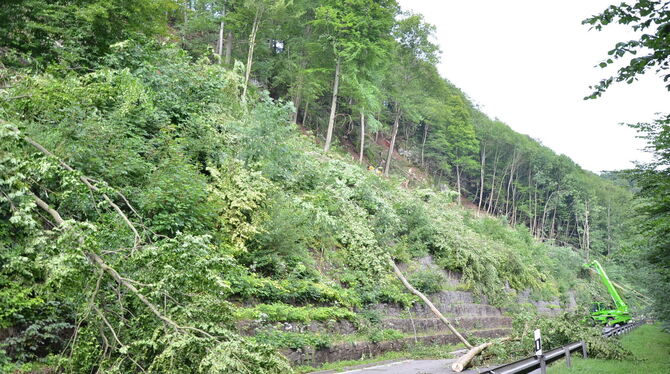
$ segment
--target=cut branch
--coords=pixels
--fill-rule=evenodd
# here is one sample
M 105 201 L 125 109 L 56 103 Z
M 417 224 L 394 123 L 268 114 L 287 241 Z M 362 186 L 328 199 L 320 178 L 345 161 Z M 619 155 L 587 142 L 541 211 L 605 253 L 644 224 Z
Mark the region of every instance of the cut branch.
M 113 328 L 107 319 L 102 312 L 98 307 L 94 305 L 93 307 L 96 312 L 108 329 L 109 329 L 113 336 L 115 341 L 122 347 L 124 346 L 122 342 L 119 340 L 118 336 Z
M 168 318 L 162 315 L 156 306 L 152 303 L 142 294 L 137 289 L 132 283 L 128 282 L 122 277 L 118 273 L 117 271 L 105 263 L 101 257 L 94 253 L 87 253 L 86 256 L 88 258 L 99 267 L 113 278 L 115 281 L 131 291 L 155 316 L 167 325 L 177 331 L 182 329 L 180 326 Z
M 421 298 L 428 306 L 431 310 L 448 328 L 467 348 L 472 349 L 473 347 L 454 327 L 449 320 L 445 318 L 442 314 L 426 296 L 421 292 L 417 290 L 409 283 L 395 263 L 392 259 L 388 260 L 390 266 L 392 267 L 396 275 L 401 281 L 406 288 L 411 292 Z
M 471 348 L 468 352 L 459 358 L 453 363 L 451 367 L 453 371 L 457 372 L 461 372 L 470 364 L 473 359 L 491 345 L 505 341 L 511 339 L 508 337 L 500 340 L 488 342 Z
M 49 206 L 48 204 L 33 193 L 34 194 L 32 194 L 35 199 L 37 205 L 49 214 L 50 214 L 57 224 L 59 226 L 63 225 L 65 223 L 64 221 L 58 212 Z

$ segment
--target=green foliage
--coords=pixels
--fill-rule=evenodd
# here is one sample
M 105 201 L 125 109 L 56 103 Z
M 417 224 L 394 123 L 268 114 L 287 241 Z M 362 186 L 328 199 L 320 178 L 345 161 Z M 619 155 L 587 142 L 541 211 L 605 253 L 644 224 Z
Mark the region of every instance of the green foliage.
M 216 344 L 200 338 L 191 337 L 186 339 L 181 336 L 168 336 L 171 340 L 166 340 L 167 346 L 149 368 L 149 372 L 158 373 L 190 372 L 201 373 L 222 373 L 226 372 L 247 373 L 281 373 L 292 372 L 291 368 L 283 357 L 276 355 L 270 346 L 254 342 L 250 340 L 241 340 L 237 339 Z
M 408 278 L 408 280 L 415 288 L 424 293 L 433 294 L 442 291 L 445 280 L 444 276 L 440 273 L 435 271 L 425 270 L 412 273 Z
M 131 37 L 151 37 L 165 33 L 167 29 L 167 15 L 176 8 L 176 4 L 170 0 L 124 1 L 96 0 L 76 1 L 60 0 L 47 3 L 33 0 L 13 0 L 6 3 L 0 11 L 0 43 L 3 47 L 0 57 L 0 64 L 19 66 L 47 66 L 51 63 L 71 64 L 78 68 L 89 65 L 108 52 L 110 45 Z
M 598 294 L 587 279 L 577 279 L 581 257 L 569 249 L 536 242 L 535 237 L 609 255 L 622 250 L 626 230 L 612 225 L 630 212 L 623 189 L 579 169 L 576 165 L 477 111 L 462 92 L 440 77 L 435 66 L 440 52 L 431 40 L 435 30 L 418 15 L 406 14 L 399 19 L 396 1 L 191 1 L 183 6 L 171 1 L 51 1 L 12 1 L 0 11 L 0 69 L 0 112 L 0 328 L 13 328 L 12 335 L 0 343 L 0 366 L 30 370 L 44 364 L 65 372 L 218 372 L 283 373 L 292 371 L 276 348 L 328 347 L 337 337 L 266 330 L 252 338 L 240 336 L 234 325 L 238 318 L 273 322 L 352 321 L 367 329 L 364 338 L 374 342 L 403 337 L 397 330 L 378 330 L 379 314 L 352 312 L 377 303 L 393 303 L 409 309 L 415 301 L 388 269 L 389 258 L 409 263 L 429 255 L 444 269 L 462 273 L 464 286 L 502 306 L 518 290 L 530 289 L 541 296 L 559 296 L 574 288 L 581 302 Z M 342 60 L 342 86 L 337 121 L 344 146 L 363 112 L 377 141 L 365 151 L 369 161 L 381 160 L 387 124 L 395 119 L 403 154 L 437 174 L 437 186 L 455 178 L 460 190 L 489 212 L 506 218 L 479 218 L 454 206 L 460 191 L 436 192 L 414 179 L 421 189 L 398 189 L 401 179 L 385 179 L 349 162 L 346 152 L 323 155 L 311 136 L 326 119 L 333 63 Z M 210 49 L 222 21 L 233 57 L 239 58 L 256 49 L 252 95 L 241 97 L 246 85 L 242 63 L 212 64 Z M 445 281 L 438 271 L 408 271 L 413 284 L 426 293 L 440 292 Z M 555 326 L 555 343 L 574 337 L 572 330 Z M 300 109 L 313 124 L 295 125 Z M 240 42 L 257 33 L 258 44 Z M 30 145 L 35 140 L 49 152 Z
M 614 64 L 621 59 L 640 53 L 641 55 L 632 58 L 619 68 L 615 75 L 602 80 L 593 87 L 594 91 L 588 98 L 596 98 L 601 96 L 610 86 L 614 82 L 624 82 L 631 84 L 641 75 L 650 70 L 654 70 L 663 76 L 666 83 L 670 78 L 670 74 L 663 75 L 668 68 L 667 59 L 670 55 L 667 48 L 669 44 L 667 35 L 670 30 L 667 21 L 670 14 L 664 2 L 659 0 L 636 0 L 634 4 L 622 3 L 618 5 L 611 5 L 601 13 L 585 19 L 582 23 L 589 25 L 594 29 L 600 31 L 605 27 L 612 24 L 617 24 L 629 26 L 633 30 L 641 33 L 639 39 L 619 42 L 608 53 L 609 57 L 600 63 L 598 67 L 605 68 Z M 670 89 L 670 85 L 666 86 Z
M 638 372 L 659 373 L 665 371 L 670 363 L 670 358 L 667 354 L 670 343 L 670 335 L 662 331 L 658 325 L 644 325 L 637 328 L 633 331 L 619 338 L 622 346 L 632 352 L 632 356 L 623 360 L 615 360 L 595 359 L 591 358 L 584 360 L 577 357 L 572 361 L 573 369 L 568 369 L 561 365 L 556 365 L 551 368 L 549 372 L 553 374 L 564 373 L 594 373 L 598 372 L 607 373 L 618 373 L 623 374 L 633 372 Z
M 606 338 L 602 336 L 602 331 L 600 327 L 593 327 L 584 321 L 585 310 L 573 313 L 566 313 L 559 317 L 543 317 L 530 313 L 517 313 L 513 322 L 515 339 L 491 346 L 488 355 L 493 355 L 500 359 L 508 361 L 520 357 L 527 357 L 533 355 L 534 349 L 534 336 L 532 332 L 535 329 L 540 329 L 542 333 L 543 350 L 549 350 L 579 341 L 584 341 L 587 345 L 587 351 L 590 357 L 597 358 L 622 360 L 630 357 L 630 351 L 622 346 L 621 342 L 614 338 Z
M 331 335 L 322 334 L 300 333 L 286 332 L 272 329 L 258 332 L 254 339 L 265 344 L 278 348 L 282 348 L 301 349 L 309 347 L 316 349 L 329 348 L 333 343 Z
M 391 329 L 385 329 L 381 330 L 377 330 L 371 333 L 369 337 L 370 342 L 374 343 L 378 343 L 383 341 L 394 340 L 399 339 L 404 337 L 403 333 L 397 330 Z
M 344 308 L 336 307 L 319 307 L 310 305 L 298 307 L 284 304 L 260 304 L 250 308 L 238 308 L 235 312 L 235 319 L 246 319 L 261 320 L 271 322 L 301 322 L 308 323 L 314 321 L 339 321 L 343 320 L 356 321 L 357 317 L 356 313 Z

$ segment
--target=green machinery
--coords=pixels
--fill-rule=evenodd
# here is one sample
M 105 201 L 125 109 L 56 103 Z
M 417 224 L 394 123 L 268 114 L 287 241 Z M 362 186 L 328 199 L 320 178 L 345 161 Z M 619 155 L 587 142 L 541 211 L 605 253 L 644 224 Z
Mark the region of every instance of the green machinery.
M 591 312 L 591 316 L 594 321 L 602 324 L 613 325 L 628 323 L 631 319 L 628 306 L 623 300 L 608 277 L 605 271 L 597 260 L 595 260 L 590 263 L 585 265 L 586 268 L 593 268 L 600 276 L 602 282 L 606 287 L 614 303 L 615 309 L 603 303 L 594 303 Z

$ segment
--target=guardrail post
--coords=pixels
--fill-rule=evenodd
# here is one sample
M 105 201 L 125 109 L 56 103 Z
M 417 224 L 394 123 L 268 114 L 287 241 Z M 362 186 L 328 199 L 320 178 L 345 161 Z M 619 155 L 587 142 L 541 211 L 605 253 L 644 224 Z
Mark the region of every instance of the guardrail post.
M 546 374 L 546 364 L 545 357 L 546 356 L 543 355 L 539 356 L 540 368 L 540 370 L 541 374 Z
M 582 354 L 584 359 L 588 358 L 587 352 L 586 345 L 584 341 L 581 341 L 582 350 Z
M 568 368 L 571 368 L 571 353 L 569 347 L 566 346 L 564 349 L 566 360 L 566 364 Z

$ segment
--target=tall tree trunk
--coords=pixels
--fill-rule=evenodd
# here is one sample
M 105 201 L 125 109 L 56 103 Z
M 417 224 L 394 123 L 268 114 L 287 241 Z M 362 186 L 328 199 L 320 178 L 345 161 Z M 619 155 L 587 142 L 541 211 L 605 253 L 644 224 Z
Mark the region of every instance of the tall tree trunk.
M 487 210 L 487 214 L 492 214 L 493 202 L 495 187 L 495 179 L 497 171 L 497 167 L 499 159 L 499 154 L 497 146 L 494 155 L 494 161 L 492 179 L 491 188 Z
M 221 20 L 220 22 L 219 35 L 217 50 L 218 54 L 219 64 L 223 64 L 223 53 L 224 31 L 224 18 L 226 13 L 225 4 L 222 9 Z
M 590 236 L 589 213 L 589 202 L 587 199 L 586 204 L 586 206 L 584 224 L 584 242 L 583 240 L 586 257 L 586 261 L 588 264 L 590 257 Z
M 424 153 L 425 145 L 427 137 L 429 125 L 426 122 L 424 125 L 424 130 L 422 142 L 421 151 L 421 166 L 424 167 Z
M 518 153 L 516 148 L 514 148 L 510 168 L 510 174 L 506 190 L 505 203 L 505 216 L 509 217 L 510 207 L 510 199 L 514 178 L 515 180 L 516 169 L 518 161 Z
M 611 253 L 612 242 L 611 233 L 611 204 L 608 204 L 607 213 L 607 256 L 609 257 Z
M 295 123 L 299 123 L 297 121 L 302 98 L 303 94 L 303 89 L 305 78 L 304 72 L 307 65 L 307 60 L 305 56 L 306 52 L 303 50 L 297 52 L 299 62 L 298 65 L 299 71 L 297 77 L 297 82 L 292 88 L 294 95 L 293 100 L 296 110 L 296 111 L 292 117 L 292 121 Z M 306 38 L 311 34 L 311 27 L 309 24 L 305 29 L 303 34 Z
M 303 126 L 307 126 L 307 116 L 308 112 L 309 102 L 306 102 L 305 107 L 303 114 L 302 124 Z
M 224 31 L 224 23 L 223 19 L 220 23 L 219 33 L 219 37 L 217 46 L 217 50 L 219 62 L 219 64 L 223 64 L 223 51 Z
M 384 170 L 384 176 L 388 178 L 389 174 L 390 166 L 394 149 L 396 138 L 398 130 L 400 117 L 401 115 L 401 111 L 398 102 L 395 103 L 396 109 L 396 113 L 393 126 L 391 142 L 389 147 L 387 159 Z
M 535 236 L 537 237 L 538 219 L 538 205 L 537 182 L 535 182 L 534 184 L 533 191 L 534 189 L 533 196 L 534 194 L 533 199 L 534 200 L 533 205 L 533 231 Z
M 325 152 L 328 152 L 329 150 L 332 139 L 332 135 L 334 124 L 335 117 L 336 113 L 338 93 L 339 86 L 340 66 L 341 61 L 339 55 L 336 60 L 335 74 L 333 86 L 333 93 L 332 97 L 330 113 L 324 149 Z
M 461 204 L 461 170 L 458 164 L 456 164 L 457 185 L 458 199 L 457 201 L 460 206 Z
M 302 96 L 300 92 L 301 91 L 298 91 L 293 99 L 293 102 L 295 110 L 292 114 L 291 117 L 291 122 L 296 123 L 297 125 L 298 114 L 301 103 Z
M 229 31 L 226 38 L 225 43 L 225 58 L 224 62 L 228 67 L 231 63 L 232 54 L 233 38 L 233 32 Z
M 249 37 L 249 45 L 248 50 L 246 67 L 245 74 L 245 80 L 242 97 L 245 98 L 247 92 L 251 69 L 253 61 L 253 56 L 255 48 L 256 40 L 257 33 L 259 28 L 262 15 L 262 13 L 260 6 L 257 10 L 255 15 L 251 33 Z
M 365 137 L 365 116 L 363 111 L 361 111 L 360 114 L 361 119 L 360 120 L 360 142 L 359 159 L 359 163 L 362 164 L 363 162 L 364 147 Z
M 567 241 L 568 236 L 569 238 L 570 230 L 571 220 L 568 218 L 565 229 L 564 233 L 564 237 Z
M 540 228 L 540 234 L 539 236 L 540 240 L 544 239 L 544 235 L 545 229 L 546 219 L 548 211 L 548 206 L 555 192 L 556 191 L 552 191 L 549 195 L 545 202 L 545 203 L 542 216 Z
M 484 185 L 486 155 L 486 143 L 484 143 L 482 149 L 481 157 L 480 172 L 480 186 L 479 193 L 478 210 L 478 214 L 481 209 L 483 197 L 483 194 L 485 186 Z
M 551 239 L 555 237 L 555 223 L 557 207 L 554 207 L 552 217 L 550 229 L 549 234 L 549 239 Z
M 507 175 L 509 168 L 509 164 L 504 170 L 504 171 L 500 179 L 500 183 L 498 189 L 493 210 L 494 214 L 497 212 L 499 214 L 499 210 L 498 206 L 500 201 L 501 193 L 504 189 L 503 188 L 504 182 Z

